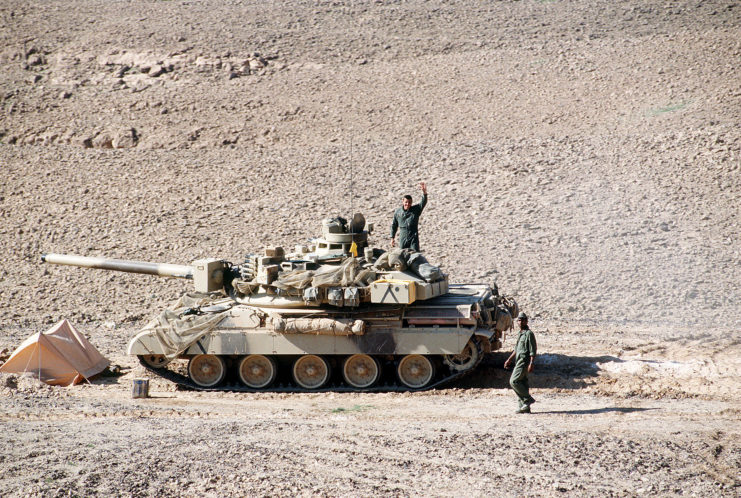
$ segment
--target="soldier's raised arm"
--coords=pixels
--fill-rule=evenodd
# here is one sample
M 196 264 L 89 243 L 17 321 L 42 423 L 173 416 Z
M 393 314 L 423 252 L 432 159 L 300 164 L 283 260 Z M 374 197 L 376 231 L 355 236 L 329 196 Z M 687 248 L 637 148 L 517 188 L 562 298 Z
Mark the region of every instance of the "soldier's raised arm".
M 419 204 L 420 208 L 420 213 L 422 209 L 423 210 L 427 203 L 427 189 L 425 181 L 420 183 L 420 188 L 423 194 Z

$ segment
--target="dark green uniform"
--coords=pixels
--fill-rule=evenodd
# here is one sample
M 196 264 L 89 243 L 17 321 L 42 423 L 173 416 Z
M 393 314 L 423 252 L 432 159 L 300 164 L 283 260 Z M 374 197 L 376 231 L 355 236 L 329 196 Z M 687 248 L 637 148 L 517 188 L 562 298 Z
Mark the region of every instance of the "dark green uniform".
M 517 340 L 515 351 L 515 365 L 510 380 L 510 385 L 518 396 L 520 410 L 536 401 L 529 395 L 529 385 L 527 368 L 530 362 L 530 358 L 535 356 L 537 352 L 537 347 L 535 337 L 531 330 L 528 328 L 520 331 Z
M 423 194 L 419 204 L 413 205 L 406 211 L 402 208 L 398 208 L 394 214 L 391 230 L 391 238 L 394 238 L 398 228 L 399 232 L 399 247 L 403 249 L 408 248 L 418 252 L 420 249 L 419 245 L 418 226 L 420 216 L 427 202 L 427 195 Z

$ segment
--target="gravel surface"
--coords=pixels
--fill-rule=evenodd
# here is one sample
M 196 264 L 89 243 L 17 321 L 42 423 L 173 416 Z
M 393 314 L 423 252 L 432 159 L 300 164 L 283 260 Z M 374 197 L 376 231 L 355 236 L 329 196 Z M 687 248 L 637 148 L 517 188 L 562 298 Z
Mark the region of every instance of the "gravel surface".
M 741 348 L 741 38 L 741 7 L 731 0 L 685 1 L 354 2 L 30 1 L 0 0 L 0 143 L 0 362 L 29 335 L 67 317 L 125 374 L 64 390 L 14 376 L 0 376 L 0 471 L 0 496 L 35 495 L 591 495 L 686 494 L 739 496 Z M 131 378 L 143 374 L 124 350 L 128 339 L 148 318 L 188 289 L 188 282 L 40 264 L 41 253 L 55 252 L 185 264 L 202 256 L 238 261 L 267 245 L 290 247 L 318 234 L 322 217 L 362 212 L 376 227 L 374 242 L 387 247 L 391 214 L 406 192 L 418 197 L 418 182 L 426 181 L 431 197 L 421 222 L 421 248 L 457 282 L 495 282 L 530 314 L 541 352 L 533 379 L 536 415 L 516 416 L 501 353 L 488 357 L 478 372 L 453 388 L 420 394 L 197 394 L 151 378 L 153 399 L 130 400 Z

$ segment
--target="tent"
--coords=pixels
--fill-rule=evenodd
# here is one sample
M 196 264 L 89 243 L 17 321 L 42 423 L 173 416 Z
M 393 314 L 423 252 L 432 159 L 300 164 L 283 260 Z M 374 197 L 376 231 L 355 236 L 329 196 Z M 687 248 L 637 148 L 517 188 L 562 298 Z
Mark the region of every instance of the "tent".
M 101 372 L 109 365 L 109 361 L 100 354 L 94 346 L 65 319 L 61 321 L 47 331 L 36 333 L 24 341 L 21 345 L 0 368 L 1 373 L 31 373 L 35 377 L 48 384 L 66 386 L 79 383 Z

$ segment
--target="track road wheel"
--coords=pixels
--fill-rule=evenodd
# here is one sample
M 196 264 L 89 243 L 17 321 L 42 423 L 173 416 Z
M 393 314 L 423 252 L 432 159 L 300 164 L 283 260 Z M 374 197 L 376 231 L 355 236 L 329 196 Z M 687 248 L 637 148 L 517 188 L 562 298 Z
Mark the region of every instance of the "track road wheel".
M 351 386 L 357 388 L 366 388 L 371 386 L 377 382 L 380 377 L 381 369 L 377 360 L 366 354 L 356 354 L 349 357 L 344 361 L 343 368 L 343 379 Z
M 138 355 L 138 358 L 141 364 L 151 368 L 157 369 L 165 367 L 170 361 L 166 359 L 164 355 L 151 354 L 147 355 Z
M 430 383 L 434 376 L 434 367 L 430 359 L 425 356 L 417 354 L 413 354 L 403 357 L 398 366 L 397 373 L 400 381 L 405 385 L 413 389 L 419 389 L 424 387 Z
M 207 354 L 202 354 L 192 357 L 188 365 L 188 373 L 191 380 L 199 386 L 207 388 L 216 386 L 224 379 L 226 372 L 226 366 L 223 359 L 219 356 Z
M 275 362 L 272 358 L 262 355 L 249 355 L 242 358 L 239 364 L 238 371 L 241 382 L 251 388 L 258 389 L 267 387 L 275 380 L 277 373 L 277 368 Z
M 443 360 L 445 365 L 446 365 L 453 371 L 458 372 L 467 370 L 473 368 L 478 361 L 480 353 L 477 345 L 472 338 L 470 339 L 461 352 L 455 355 L 444 355 Z
M 306 389 L 317 389 L 324 385 L 328 380 L 330 376 L 330 366 L 324 358 L 316 355 L 303 355 L 295 361 L 292 370 L 293 374 L 293 378 L 298 385 Z

